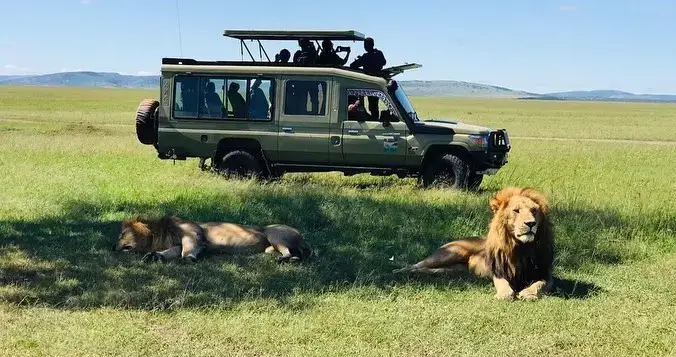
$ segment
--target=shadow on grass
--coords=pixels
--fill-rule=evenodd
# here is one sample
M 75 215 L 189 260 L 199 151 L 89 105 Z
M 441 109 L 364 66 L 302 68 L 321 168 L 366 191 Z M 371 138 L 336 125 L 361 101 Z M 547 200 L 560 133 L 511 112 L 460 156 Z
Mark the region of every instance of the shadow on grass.
M 393 275 L 391 270 L 419 260 L 446 242 L 458 237 L 484 233 L 491 214 L 486 203 L 469 200 L 452 204 L 422 205 L 413 200 L 390 200 L 305 190 L 300 192 L 280 190 L 271 192 L 252 191 L 238 196 L 238 200 L 210 194 L 201 198 L 180 198 L 154 205 L 129 202 L 91 202 L 73 201 L 64 207 L 64 215 L 55 219 L 32 222 L 10 221 L 0 222 L 0 300 L 23 305 L 42 305 L 67 309 L 106 307 L 152 309 L 168 309 L 178 307 L 232 307 L 244 301 L 254 301 L 290 309 L 302 309 L 311 305 L 313 299 L 297 298 L 299 292 L 314 294 L 360 288 L 376 289 L 384 294 L 403 286 L 442 289 L 484 289 L 491 294 L 491 281 L 474 278 L 468 274 L 440 277 Z M 173 213 L 187 219 L 228 221 L 248 224 L 287 223 L 300 229 L 317 254 L 313 260 L 299 265 L 278 264 L 267 254 L 243 256 L 211 255 L 194 264 L 171 262 L 163 264 L 142 264 L 139 256 L 112 252 L 111 248 L 121 223 L 106 221 L 101 217 L 124 211 L 124 215 Z M 607 229 L 628 229 L 622 219 L 609 213 L 565 210 L 554 212 L 557 228 L 558 250 L 564 253 L 556 261 L 557 269 L 574 270 L 589 264 L 616 264 L 622 261 L 622 251 L 599 243 Z M 559 279 L 559 296 L 566 298 L 585 298 L 599 289 L 592 284 Z

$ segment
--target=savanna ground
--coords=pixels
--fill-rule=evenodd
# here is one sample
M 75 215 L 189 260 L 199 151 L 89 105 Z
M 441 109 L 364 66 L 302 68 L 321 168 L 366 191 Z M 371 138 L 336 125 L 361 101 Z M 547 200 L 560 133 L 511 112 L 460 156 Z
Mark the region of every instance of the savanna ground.
M 268 185 L 226 180 L 199 170 L 196 161 L 159 161 L 152 147 L 136 142 L 133 124 L 134 111 L 141 98 L 158 96 L 155 91 L 0 87 L 0 331 L 0 354 L 11 356 L 53 355 L 60 356 L 125 355 L 335 356 L 549 355 L 564 356 L 675 355 L 676 336 L 676 105 L 460 99 L 414 99 L 421 115 L 463 118 L 467 122 L 509 129 L 514 141 L 509 163 L 495 176 L 486 178 L 478 194 L 418 188 L 413 180 L 332 174 L 295 174 Z M 434 277 L 393 276 L 390 270 L 419 259 L 454 237 L 485 232 L 490 215 L 487 202 L 491 194 L 507 185 L 534 186 L 546 192 L 552 201 L 558 251 L 555 270 L 558 286 L 556 293 L 535 303 L 495 301 L 490 282 L 464 275 Z M 132 215 L 171 213 L 193 220 L 225 220 L 248 224 L 285 223 L 301 228 L 318 255 L 314 261 L 299 265 L 277 265 L 270 256 L 207 257 L 195 265 L 175 263 L 144 265 L 136 257 L 110 252 L 122 219 Z

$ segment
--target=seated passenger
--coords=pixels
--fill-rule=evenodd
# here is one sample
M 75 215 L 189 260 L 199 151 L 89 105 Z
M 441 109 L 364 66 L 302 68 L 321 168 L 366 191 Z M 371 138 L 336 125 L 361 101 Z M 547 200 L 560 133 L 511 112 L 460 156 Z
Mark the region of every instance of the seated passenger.
M 365 121 L 368 119 L 368 114 L 367 114 L 363 105 L 360 100 L 357 99 L 353 104 L 349 104 L 348 107 L 348 120 Z
M 279 54 L 275 55 L 275 63 L 288 63 L 290 59 L 290 52 L 286 49 L 282 49 Z
M 223 109 L 223 104 L 219 95 L 215 91 L 215 86 L 214 82 L 209 82 L 206 88 L 205 99 L 207 110 L 208 115 L 212 117 L 221 118 Z
M 344 66 L 347 62 L 351 51 L 349 47 L 347 49 L 345 58 L 340 58 L 334 49 L 332 41 L 327 39 L 322 42 L 322 52 L 317 59 L 317 63 L 320 64 L 336 66 Z
M 238 92 L 240 86 L 237 82 L 232 82 L 229 87 L 227 93 L 227 97 L 232 107 L 233 114 L 234 118 L 246 118 L 246 102 L 243 96 Z
M 260 87 L 262 82 L 260 79 L 256 79 L 253 84 L 251 88 L 251 95 L 249 103 L 249 110 L 250 118 L 255 119 L 267 119 L 268 117 L 269 104 L 264 92 Z

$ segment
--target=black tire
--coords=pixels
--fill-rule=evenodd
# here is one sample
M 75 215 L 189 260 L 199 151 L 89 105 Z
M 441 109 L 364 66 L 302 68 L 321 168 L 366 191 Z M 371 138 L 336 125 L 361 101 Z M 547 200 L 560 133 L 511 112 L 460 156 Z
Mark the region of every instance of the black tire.
M 137 109 L 136 116 L 136 132 L 139 142 L 146 145 L 151 145 L 156 143 L 157 139 L 157 127 L 156 122 L 159 109 L 159 102 L 152 99 L 143 99 L 140 103 Z
M 442 156 L 441 156 L 428 164 L 421 177 L 423 186 L 426 187 L 434 186 L 439 187 L 446 187 L 458 189 L 467 189 L 468 183 L 469 167 L 464 160 L 452 154 L 447 154 Z
M 259 160 L 253 155 L 251 153 L 244 150 L 233 150 L 224 155 L 218 163 L 217 170 L 218 172 L 227 177 L 233 176 L 251 178 L 249 177 L 260 178 L 263 176 L 263 171 Z

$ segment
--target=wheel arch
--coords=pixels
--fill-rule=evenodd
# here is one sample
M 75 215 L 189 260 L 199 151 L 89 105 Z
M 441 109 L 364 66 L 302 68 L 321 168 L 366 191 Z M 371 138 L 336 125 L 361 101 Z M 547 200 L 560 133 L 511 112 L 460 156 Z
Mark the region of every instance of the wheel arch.
M 469 164 L 471 164 L 471 156 L 468 149 L 465 145 L 459 143 L 457 144 L 434 144 L 425 149 L 425 153 L 418 172 L 423 172 L 430 163 L 435 159 L 447 154 L 452 154 L 458 157 L 463 160 Z

